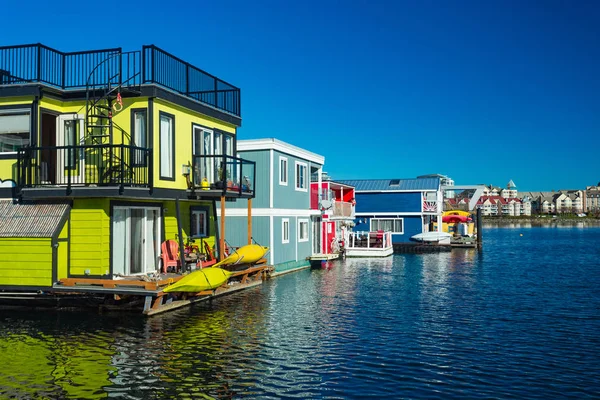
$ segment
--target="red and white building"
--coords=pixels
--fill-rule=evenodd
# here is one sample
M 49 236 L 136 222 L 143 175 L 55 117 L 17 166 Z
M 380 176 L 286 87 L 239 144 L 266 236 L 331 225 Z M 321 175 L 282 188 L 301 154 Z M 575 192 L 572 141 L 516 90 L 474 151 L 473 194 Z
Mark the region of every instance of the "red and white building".
M 345 237 L 347 232 L 351 231 L 354 225 L 355 211 L 355 187 L 333 181 L 322 181 L 319 189 L 319 182 L 311 182 L 311 210 L 321 210 L 320 231 L 320 239 L 321 247 L 320 252 L 323 254 L 331 254 L 337 252 Z

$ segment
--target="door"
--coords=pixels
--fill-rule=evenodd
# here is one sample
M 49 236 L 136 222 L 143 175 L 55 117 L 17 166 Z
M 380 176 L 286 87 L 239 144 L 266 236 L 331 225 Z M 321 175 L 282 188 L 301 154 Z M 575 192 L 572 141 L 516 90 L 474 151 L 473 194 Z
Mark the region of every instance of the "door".
M 322 218 L 318 217 L 312 220 L 313 247 L 312 251 L 314 255 L 315 254 L 322 253 L 321 248 L 320 231 L 321 233 L 320 225 L 321 227 L 321 219 Z
M 159 207 L 124 207 L 119 206 L 113 208 L 112 224 L 113 228 L 112 241 L 112 267 L 114 275 L 130 275 L 143 274 L 156 271 L 158 267 L 158 259 L 160 248 L 159 231 L 160 211 Z
M 57 152 L 56 184 L 67 184 L 69 181 L 69 175 L 71 184 L 80 184 L 84 183 L 85 169 L 85 154 L 83 146 L 84 142 L 84 120 L 82 115 L 76 114 L 71 114 L 67 115 L 61 115 L 57 118 L 56 141 L 58 147 Z

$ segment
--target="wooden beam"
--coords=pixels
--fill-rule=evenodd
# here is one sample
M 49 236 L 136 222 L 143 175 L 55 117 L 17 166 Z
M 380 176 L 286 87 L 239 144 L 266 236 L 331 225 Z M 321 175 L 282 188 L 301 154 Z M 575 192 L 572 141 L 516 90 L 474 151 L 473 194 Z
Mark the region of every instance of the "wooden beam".
M 221 196 L 221 207 L 220 228 L 220 232 L 219 255 L 219 260 L 221 261 L 225 258 L 224 254 L 225 250 L 225 196 Z
M 177 226 L 179 242 L 180 261 L 180 265 L 181 271 L 184 271 L 186 266 L 185 262 L 184 249 L 182 233 L 181 219 L 180 206 L 179 199 L 177 198 L 175 199 L 176 207 L 176 212 Z
M 248 245 L 252 244 L 252 198 L 248 198 L 248 208 L 247 212 L 248 218 Z

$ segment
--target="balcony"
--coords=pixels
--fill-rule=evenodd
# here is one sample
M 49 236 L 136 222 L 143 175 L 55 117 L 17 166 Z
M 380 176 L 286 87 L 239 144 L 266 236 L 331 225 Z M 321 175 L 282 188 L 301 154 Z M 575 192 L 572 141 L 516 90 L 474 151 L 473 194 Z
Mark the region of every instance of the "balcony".
M 333 213 L 328 215 L 330 218 L 341 217 L 350 218 L 354 218 L 355 214 L 355 208 L 353 204 L 349 202 L 337 201 L 333 201 Z
M 70 194 L 74 188 L 112 187 L 122 191 L 126 187 L 149 188 L 152 171 L 151 153 L 150 149 L 127 145 L 98 144 L 100 145 L 91 145 L 32 147 L 26 147 L 18 151 L 17 172 L 17 187 L 22 190 L 48 188 L 54 188 L 66 194 Z
M 40 83 L 54 88 L 71 91 L 97 89 L 108 86 L 138 87 L 148 84 L 153 84 L 170 90 L 188 98 L 238 117 L 241 117 L 240 89 L 184 61 L 153 45 L 143 46 L 141 51 L 124 52 L 119 48 L 64 53 L 41 44 L 0 47 L 0 85 L 21 85 L 31 83 Z
M 251 198 L 255 196 L 255 162 L 227 155 L 208 155 L 204 156 L 194 156 L 192 165 L 191 176 L 188 185 L 190 190 L 197 195 L 217 192 L 226 197 L 240 197 Z

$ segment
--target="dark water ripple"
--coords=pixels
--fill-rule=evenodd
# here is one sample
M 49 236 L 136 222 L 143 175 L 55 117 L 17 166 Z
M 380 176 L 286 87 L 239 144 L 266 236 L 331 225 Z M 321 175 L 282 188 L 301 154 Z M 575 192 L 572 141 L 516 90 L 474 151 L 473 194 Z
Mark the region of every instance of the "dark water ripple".
M 600 398 L 600 228 L 557 227 L 509 228 L 486 228 L 484 250 L 420 255 L 398 255 L 385 260 L 350 260 L 319 270 L 307 270 L 278 278 L 256 288 L 208 303 L 149 319 L 133 315 L 82 313 L 1 312 L 0 350 L 4 356 L 4 368 L 0 369 L 0 398 L 114 398 L 139 399 L 204 398 L 257 398 L 261 399 L 302 398 L 358 398 L 495 399 Z

